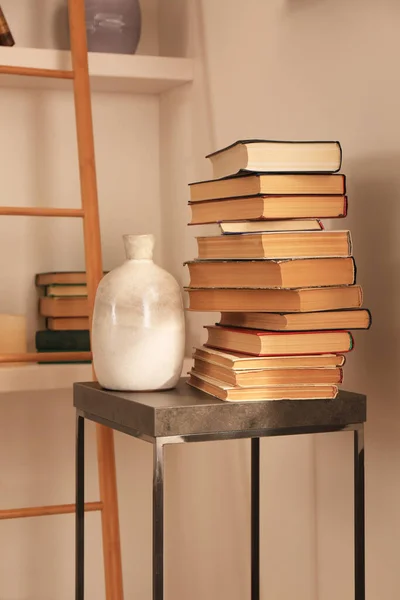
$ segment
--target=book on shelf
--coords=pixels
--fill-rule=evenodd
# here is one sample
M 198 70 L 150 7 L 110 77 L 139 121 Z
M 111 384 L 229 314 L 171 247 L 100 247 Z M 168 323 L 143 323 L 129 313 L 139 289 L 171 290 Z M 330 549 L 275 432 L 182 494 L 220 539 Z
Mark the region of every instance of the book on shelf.
M 267 227 L 269 220 L 305 219 L 310 218 L 344 218 L 347 214 L 348 202 L 346 195 L 319 195 L 268 196 L 262 195 L 245 198 L 241 197 L 232 199 L 213 200 L 202 202 L 189 203 L 191 211 L 191 218 L 190 225 L 196 225 L 227 221 L 231 222 L 248 220 L 253 221 L 264 220 Z
M 189 287 L 200 288 L 218 287 L 225 288 L 293 288 L 331 286 L 351 285 L 355 283 L 356 277 L 355 261 L 351 256 L 347 258 L 324 258 L 302 259 L 268 260 L 232 260 L 226 261 L 220 260 L 194 261 L 186 262 L 190 275 L 190 282 Z
M 238 234 L 202 237 L 197 237 L 199 259 L 269 259 L 321 257 L 347 257 L 352 255 L 352 246 L 351 235 L 349 231 L 325 231 L 291 232 L 271 232 L 259 234 Z
M 341 368 L 328 368 L 280 369 L 264 369 L 235 371 L 231 369 L 217 365 L 201 359 L 195 359 L 193 368 L 195 372 L 220 381 L 229 385 L 243 387 L 251 387 L 272 386 L 288 384 L 294 385 L 309 384 L 328 384 L 332 385 L 342 383 L 343 377 L 343 372 Z
M 63 298 L 53 297 L 43 297 L 39 299 L 39 311 L 41 316 L 46 317 L 88 317 L 89 313 L 89 307 L 87 297 L 67 297 Z
M 228 352 L 213 348 L 203 346 L 193 350 L 193 359 L 200 359 L 235 371 L 248 370 L 275 369 L 333 368 L 342 367 L 345 363 L 346 358 L 342 355 L 330 354 L 287 356 L 274 356 L 270 357 L 254 356 L 236 352 Z
M 88 330 L 53 331 L 47 330 L 37 331 L 35 338 L 36 350 L 44 352 L 49 351 L 57 351 L 61 352 L 66 351 L 90 351 L 90 335 Z
M 85 271 L 60 271 L 58 272 L 52 272 L 40 273 L 36 275 L 35 280 L 35 285 L 39 287 L 43 286 L 58 285 L 86 285 L 87 282 L 86 273 Z M 107 274 L 105 271 L 103 275 Z
M 371 325 L 371 315 L 369 310 L 365 309 L 353 309 L 351 310 L 344 310 L 301 313 L 248 313 L 244 312 L 230 313 L 222 313 L 218 325 L 230 327 L 241 327 L 247 329 L 251 329 L 273 331 L 303 331 L 326 330 L 347 330 L 368 329 Z
M 295 220 L 261 220 L 255 221 L 221 222 L 219 224 L 220 231 L 224 235 L 235 234 L 258 233 L 277 231 L 305 231 L 324 230 L 323 223 L 317 219 L 306 219 L 304 220 L 299 219 Z
M 46 319 L 46 326 L 48 330 L 66 331 L 87 330 L 89 329 L 89 317 L 51 317 Z
M 0 5 L 0 46 L 15 46 L 15 41 L 11 31 L 7 19 Z
M 51 297 L 63 297 L 78 296 L 87 297 L 87 286 L 84 284 L 76 284 L 78 285 L 70 284 L 65 285 L 57 284 L 52 284 L 45 287 L 45 295 Z
M 207 345 L 224 350 L 260 356 L 291 355 L 303 354 L 307 355 L 320 354 L 342 354 L 352 350 L 354 343 L 352 335 L 349 331 L 324 331 L 302 332 L 270 332 L 213 326 L 206 326 L 208 333 Z
M 226 198 L 266 195 L 344 195 L 346 191 L 345 176 L 341 174 L 246 174 L 240 177 L 236 176 L 224 179 L 202 181 L 189 184 L 190 188 L 190 202 L 198 202 Z
M 226 177 L 243 171 L 258 172 L 284 172 L 288 173 L 301 172 L 319 172 L 332 173 L 340 170 L 342 158 L 341 147 L 339 141 L 279 141 L 255 139 L 249 140 L 240 140 L 224 148 L 207 155 L 212 164 L 214 179 Z
M 66 358 L 61 360 L 60 359 L 49 361 L 42 361 L 38 360 L 38 364 L 49 365 L 60 364 L 91 364 L 93 360 L 70 360 Z M 56 353 L 61 352 L 61 350 L 37 350 L 38 354 L 45 353 Z M 76 350 L 62 350 L 62 352 L 66 352 L 72 355 L 76 354 Z
M 212 312 L 306 312 L 360 308 L 362 304 L 362 288 L 358 285 L 347 286 L 293 289 L 261 289 L 193 288 L 185 288 L 189 295 L 189 310 Z
M 227 401 L 254 401 L 277 400 L 293 400 L 326 399 L 334 399 L 338 393 L 338 387 L 334 385 L 311 384 L 307 385 L 282 385 L 266 387 L 245 388 L 230 386 L 217 380 L 206 377 L 192 370 L 189 377 L 188 384 L 195 388 L 205 392 L 219 399 Z

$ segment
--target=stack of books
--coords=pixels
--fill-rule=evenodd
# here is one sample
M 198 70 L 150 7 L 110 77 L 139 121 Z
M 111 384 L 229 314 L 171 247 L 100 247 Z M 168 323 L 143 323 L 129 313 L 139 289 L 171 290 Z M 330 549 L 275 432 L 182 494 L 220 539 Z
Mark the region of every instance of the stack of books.
M 372 320 L 369 311 L 362 308 L 362 289 L 356 282 L 356 267 L 352 252 L 350 231 L 326 231 L 320 219 L 344 218 L 347 213 L 346 179 L 340 173 L 342 153 L 339 142 L 273 142 L 261 140 L 248 140 L 238 142 L 209 156 L 213 164 L 214 180 L 190 184 L 191 224 L 219 223 L 220 235 L 198 238 L 198 259 L 187 263 L 190 274 L 189 294 L 191 311 L 221 311 L 220 323 L 209 327 L 206 345 L 194 350 L 194 364 L 188 384 L 224 400 L 245 400 L 335 398 L 343 376 L 344 354 L 352 350 L 354 344 L 350 329 L 368 329 Z
M 46 330 L 36 331 L 36 348 L 38 352 L 75 352 L 90 351 L 90 339 L 86 280 L 86 272 L 56 272 L 52 273 L 41 273 L 36 275 L 36 286 L 40 288 L 41 296 L 39 300 L 39 314 L 46 319 Z

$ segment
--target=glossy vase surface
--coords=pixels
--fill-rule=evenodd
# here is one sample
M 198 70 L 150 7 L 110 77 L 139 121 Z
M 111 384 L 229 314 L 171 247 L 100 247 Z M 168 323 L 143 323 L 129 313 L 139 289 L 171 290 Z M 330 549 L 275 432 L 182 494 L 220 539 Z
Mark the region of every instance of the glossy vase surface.
M 125 235 L 124 240 L 127 260 L 123 264 L 106 275 L 99 284 L 95 302 L 92 330 L 92 349 L 94 366 L 99 384 L 108 389 L 126 391 L 143 391 L 169 389 L 173 388 L 180 378 L 183 364 L 185 344 L 185 324 L 181 290 L 175 279 L 168 273 L 153 262 L 154 237 L 150 235 Z

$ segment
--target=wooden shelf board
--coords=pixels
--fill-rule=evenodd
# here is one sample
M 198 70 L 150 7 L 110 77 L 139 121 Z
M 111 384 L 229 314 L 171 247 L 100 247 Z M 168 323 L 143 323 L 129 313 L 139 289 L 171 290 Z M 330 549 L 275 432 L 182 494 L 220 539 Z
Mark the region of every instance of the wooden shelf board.
M 193 79 L 193 60 L 185 58 L 175 58 L 152 56 L 129 55 L 98 53 L 89 53 L 89 69 L 91 77 L 92 91 L 127 93 L 158 94 L 186 83 L 190 83 Z M 71 60 L 69 51 L 13 47 L 0 47 L 0 65 L 6 66 L 58 70 L 71 70 Z M 31 89 L 43 89 L 72 90 L 72 81 L 16 75 L 0 75 L 0 87 Z

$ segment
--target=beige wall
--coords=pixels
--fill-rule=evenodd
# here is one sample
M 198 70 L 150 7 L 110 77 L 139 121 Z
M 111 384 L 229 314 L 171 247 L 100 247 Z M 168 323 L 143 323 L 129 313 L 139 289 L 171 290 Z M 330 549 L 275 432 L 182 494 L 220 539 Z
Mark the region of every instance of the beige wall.
M 160 237 L 158 258 L 184 283 L 183 261 L 195 256 L 194 230 L 187 229 L 186 182 L 210 175 L 204 155 L 214 148 L 243 137 L 340 139 L 344 149 L 344 170 L 348 175 L 350 215 L 345 224 L 353 230 L 360 283 L 364 286 L 366 303 L 375 314 L 372 331 L 356 335 L 356 349 L 347 366 L 345 387 L 369 394 L 369 420 L 367 430 L 367 592 L 370 600 L 399 598 L 400 583 L 397 565 L 400 489 L 396 479 L 399 450 L 396 361 L 399 353 L 395 312 L 400 293 L 397 267 L 400 260 L 396 232 L 400 188 L 398 136 L 399 72 L 397 65 L 400 6 L 393 0 L 268 0 L 172 0 L 161 5 L 160 51 L 197 56 L 195 86 L 170 92 L 158 103 L 155 98 L 99 95 L 94 98 L 105 265 L 112 268 L 123 257 L 119 239 L 129 223 L 140 232 L 149 227 Z M 324 437 L 262 441 L 263 578 L 262 597 L 277 600 L 350 600 L 352 596 L 352 448 L 349 434 Z M 245 441 L 167 449 L 167 598 L 200 600 L 248 599 L 249 487 L 248 449 Z M 1 506 L 72 499 L 73 469 L 73 416 L 70 393 L 46 393 L 45 397 L 1 395 L 0 468 Z M 14 140 L 13 150 L 1 146 L 2 179 L 16 204 L 26 202 L 77 202 L 77 182 L 71 108 L 65 95 L 1 91 L 1 133 Z M 0 524 L 0 597 L 20 600 L 71 598 L 73 584 L 73 528 L 69 516 Z M 116 436 L 126 597 L 150 598 L 150 490 L 151 448 L 139 442 Z M 47 242 L 56 253 L 48 224 L 30 229 L 23 223 L 12 230 L 1 224 L 0 235 L 8 250 L 0 256 L 0 268 L 8 284 L 0 289 L 2 308 L 10 310 L 10 281 L 19 299 L 25 292 L 30 273 L 50 267 Z M 88 549 L 88 598 L 103 598 L 97 515 L 87 518 L 94 537 Z M 81 260 L 76 241 L 79 231 L 70 231 L 67 249 L 55 254 L 64 269 L 70 259 L 78 269 Z M 188 346 L 202 339 L 200 324 L 214 318 L 190 315 Z M 88 471 L 88 495 L 97 495 L 92 433 L 87 441 L 92 453 Z M 3 0 L 4 9 L 15 10 L 16 2 Z M 153 162 L 160 156 L 160 180 Z M 46 112 L 37 120 L 38 111 L 45 101 Z M 19 262 L 18 278 L 12 265 Z M 149 175 L 139 179 L 135 172 Z
M 367 590 L 369 598 L 398 598 L 400 588 L 396 549 L 400 531 L 398 512 L 400 489 L 396 477 L 399 451 L 399 423 L 397 361 L 399 353 L 398 328 L 395 314 L 400 292 L 397 222 L 400 191 L 399 164 L 399 118 L 400 76 L 398 66 L 400 5 L 393 0 L 384 0 L 378 3 L 371 0 L 272 0 L 265 2 L 254 0 L 204 0 L 196 4 L 194 33 L 190 39 L 202 61 L 198 66 L 198 79 L 194 89 L 193 128 L 188 144 L 193 160 L 188 168 L 186 147 L 180 158 L 183 172 L 179 177 L 179 190 L 185 179 L 207 178 L 210 172 L 201 157 L 209 151 L 240 138 L 261 137 L 276 139 L 341 139 L 344 151 L 343 169 L 348 176 L 350 208 L 348 220 L 332 226 L 352 228 L 359 281 L 364 287 L 366 305 L 373 311 L 374 325 L 370 332 L 356 333 L 356 347 L 345 372 L 345 388 L 369 394 L 369 418 L 366 432 Z M 266 442 L 272 462 L 264 462 L 264 478 L 271 478 L 271 465 L 290 481 L 298 476 L 300 464 L 311 481 L 304 477 L 285 500 L 291 508 L 280 514 L 281 523 L 302 521 L 311 534 L 313 527 L 298 504 L 307 485 L 315 486 L 310 492 L 315 503 L 315 539 L 290 537 L 289 527 L 281 532 L 285 543 L 274 535 L 275 529 L 266 530 L 277 562 L 270 570 L 269 555 L 264 555 L 263 597 L 289 598 L 293 592 L 297 598 L 316 598 L 320 600 L 349 599 L 353 597 L 352 504 L 352 442 L 350 434 L 318 436 L 314 460 L 301 452 L 300 440 Z M 280 501 L 273 484 L 263 487 L 264 503 Z M 190 231 L 185 234 L 185 258 L 196 255 Z M 190 316 L 192 341 L 199 340 L 199 316 Z M 312 572 L 303 564 L 309 543 L 312 549 Z M 245 487 L 245 480 L 237 474 L 237 490 Z M 173 249 L 178 257 L 180 243 L 177 239 Z M 231 575 L 239 583 L 239 573 Z

